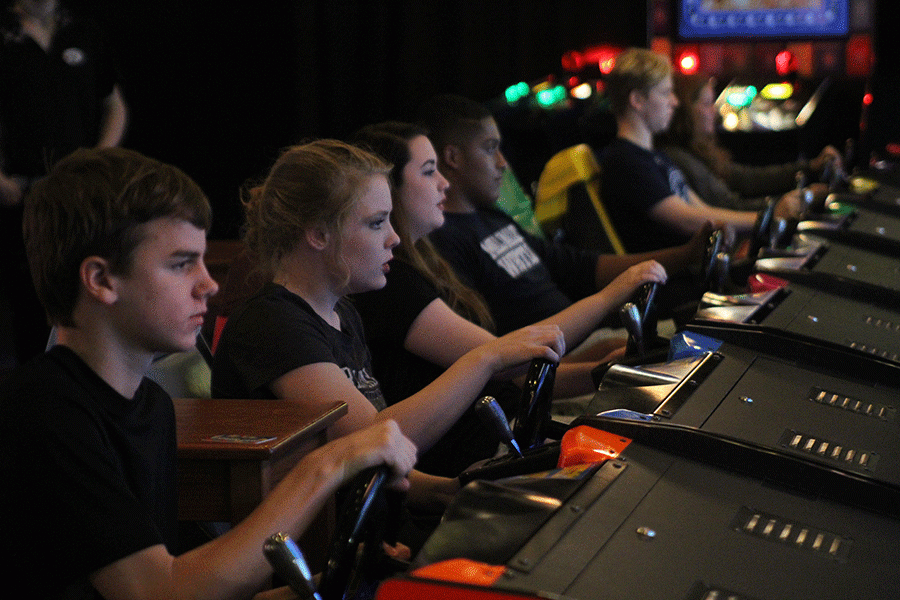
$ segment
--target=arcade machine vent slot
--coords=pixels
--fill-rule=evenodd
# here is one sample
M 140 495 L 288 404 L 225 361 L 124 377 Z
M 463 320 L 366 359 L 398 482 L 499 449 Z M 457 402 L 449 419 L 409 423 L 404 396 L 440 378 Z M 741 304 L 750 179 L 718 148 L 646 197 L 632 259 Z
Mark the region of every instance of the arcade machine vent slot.
M 844 343 L 849 347 L 856 350 L 896 362 L 900 361 L 900 354 L 872 346 L 852 340 L 848 340 Z
M 733 530 L 775 543 L 782 544 L 841 562 L 845 562 L 852 545 L 852 539 L 808 525 L 793 521 L 746 507 L 741 507 L 732 524 Z
M 784 432 L 779 443 L 782 447 L 801 452 L 820 459 L 825 459 L 836 465 L 847 467 L 852 467 L 870 472 L 875 472 L 879 459 L 879 455 L 873 452 L 849 447 L 844 444 L 820 438 L 788 429 Z
M 896 409 L 895 407 L 853 398 L 816 387 L 810 391 L 809 399 L 814 402 L 871 417 L 890 422 L 894 421 L 896 417 Z
M 876 328 L 885 330 L 889 332 L 900 332 L 900 322 L 896 323 L 892 321 L 869 315 L 865 319 L 865 324 Z

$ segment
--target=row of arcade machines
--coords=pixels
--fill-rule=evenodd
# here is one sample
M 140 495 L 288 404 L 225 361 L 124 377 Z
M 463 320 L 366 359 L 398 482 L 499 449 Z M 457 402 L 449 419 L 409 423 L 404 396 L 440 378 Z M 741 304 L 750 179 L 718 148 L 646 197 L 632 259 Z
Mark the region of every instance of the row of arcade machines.
M 396 600 L 416 597 L 510 599 L 520 598 L 729 600 L 900 599 L 900 191 L 884 177 L 835 178 L 831 194 L 796 223 L 776 220 L 773 203 L 760 213 L 749 249 L 742 255 L 727 247 L 723 231 L 712 234 L 701 272 L 708 289 L 691 321 L 670 340 L 656 334 L 657 287 L 647 286 L 619 312 L 629 334 L 627 360 L 599 366 L 594 372 L 597 389 L 583 415 L 565 423 L 553 420 L 550 410 L 555 364 L 534 360 L 528 373 L 520 412 L 511 428 L 493 399 L 482 398 L 476 406 L 506 440 L 510 452 L 462 473 L 463 486 L 411 564 L 376 587 L 377 600 Z M 348 495 L 356 503 L 342 512 L 331 560 L 317 588 L 291 540 L 273 536 L 264 548 L 275 569 L 302 597 L 341 598 L 360 591 L 347 564 L 379 547 L 378 534 L 363 526 L 376 498 L 383 471 Z M 368 552 L 356 552 L 364 528 Z M 367 521 L 385 524 L 389 511 Z
M 521 598 L 737 600 L 900 598 L 900 262 L 900 190 L 875 176 L 845 179 L 820 206 L 811 206 L 800 223 L 777 222 L 771 210 L 761 212 L 750 257 L 739 261 L 712 236 L 706 265 L 709 288 L 692 320 L 669 341 L 656 336 L 652 288 L 621 310 L 630 335 L 628 361 L 596 370 L 598 389 L 585 414 L 567 423 L 554 422 L 541 406 L 552 384 L 552 368 L 531 366 L 525 408 L 509 438 L 521 448 L 462 475 L 465 485 L 407 572 L 384 583 L 377 593 L 381 600 L 427 595 L 444 598 Z

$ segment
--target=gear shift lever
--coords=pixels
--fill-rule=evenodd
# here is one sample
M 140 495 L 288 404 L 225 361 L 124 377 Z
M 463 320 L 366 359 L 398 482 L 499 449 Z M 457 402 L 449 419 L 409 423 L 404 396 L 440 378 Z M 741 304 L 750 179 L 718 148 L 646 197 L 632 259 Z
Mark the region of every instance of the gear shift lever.
M 628 302 L 621 307 L 620 312 L 620 316 L 623 326 L 629 334 L 629 342 L 628 347 L 629 354 L 635 354 L 639 357 L 645 355 L 645 344 L 642 319 L 638 307 L 632 302 Z
M 264 554 L 278 576 L 284 579 L 294 593 L 304 600 L 323 600 L 317 590 L 311 572 L 301 550 L 287 534 L 279 532 L 269 537 L 265 542 L 263 548 Z
M 517 456 L 522 457 L 523 455 L 518 443 L 515 439 L 505 415 L 495 398 L 488 396 L 484 396 L 477 401 L 475 407 L 477 412 L 489 423 L 494 426 L 503 441 Z

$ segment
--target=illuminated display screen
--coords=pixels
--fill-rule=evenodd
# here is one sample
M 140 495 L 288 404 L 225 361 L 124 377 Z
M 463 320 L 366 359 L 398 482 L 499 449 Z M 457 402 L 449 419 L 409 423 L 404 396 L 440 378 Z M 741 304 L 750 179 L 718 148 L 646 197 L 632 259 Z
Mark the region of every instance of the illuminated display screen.
M 715 39 L 739 37 L 752 38 L 813 38 L 846 36 L 849 32 L 849 0 L 680 0 L 678 11 L 678 34 L 683 39 Z

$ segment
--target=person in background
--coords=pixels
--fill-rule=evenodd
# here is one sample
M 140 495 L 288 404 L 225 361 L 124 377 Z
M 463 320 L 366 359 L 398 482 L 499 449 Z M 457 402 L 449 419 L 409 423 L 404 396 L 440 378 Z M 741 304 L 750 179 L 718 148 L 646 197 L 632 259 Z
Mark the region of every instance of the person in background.
M 673 307 L 700 296 L 688 272 L 699 263 L 713 225 L 705 223 L 698 227 L 693 238 L 679 245 L 648 253 L 617 255 L 581 250 L 568 245 L 550 242 L 527 233 L 508 215 L 495 207 L 507 163 L 501 149 L 501 135 L 492 114 L 482 104 L 458 95 L 447 94 L 432 97 L 420 107 L 419 120 L 426 127 L 437 155 L 438 169 L 449 182 L 444 209 L 445 224 L 428 235 L 429 239 L 463 282 L 480 293 L 488 306 L 499 335 L 556 315 L 576 302 L 606 288 L 612 281 L 631 267 L 652 259 L 665 269 L 667 282 L 660 299 L 660 307 Z M 603 344 L 577 350 L 580 359 L 600 360 L 612 349 L 602 339 Z
M 46 174 L 51 165 L 79 147 L 111 147 L 121 144 L 126 130 L 128 111 L 117 81 L 112 54 L 96 22 L 86 17 L 75 17 L 55 0 L 16 0 L 0 6 L 0 239 L 0 279 L 4 280 L 3 292 L 12 313 L 10 326 L 14 333 L 15 361 L 22 362 L 43 351 L 48 331 L 29 276 L 22 238 L 22 201 L 32 183 Z
M 604 149 L 601 158 L 602 175 L 601 192 L 614 225 L 627 250 L 631 252 L 647 251 L 685 243 L 698 229 L 711 221 L 729 227 L 737 237 L 751 234 L 757 219 L 757 211 L 723 208 L 707 204 L 688 185 L 683 173 L 663 153 L 654 147 L 654 136 L 666 130 L 679 101 L 674 94 L 671 65 L 667 57 L 647 49 L 631 48 L 618 55 L 613 68 L 606 80 L 606 90 L 618 127 L 617 138 Z M 776 209 L 777 217 L 790 218 L 799 215 L 806 207 L 798 189 L 781 198 Z
M 272 276 L 259 292 L 230 314 L 214 354 L 212 380 L 213 397 L 234 398 L 298 398 L 323 409 L 345 401 L 349 412 L 330 427 L 329 434 L 335 439 L 382 420 L 395 419 L 403 432 L 425 453 L 438 441 L 476 399 L 477 394 L 494 374 L 540 357 L 556 362 L 566 349 L 559 327 L 548 325 L 536 326 L 484 342 L 460 357 L 430 385 L 388 406 L 373 371 L 360 316 L 346 296 L 384 287 L 398 239 L 390 223 L 392 206 L 387 174 L 391 167 L 372 153 L 338 140 L 320 140 L 288 148 L 277 160 L 262 183 L 250 190 L 245 203 L 247 247 Z M 458 488 L 458 479 L 412 472 L 409 506 L 441 509 Z M 388 307 L 381 318 L 396 319 L 394 307 Z
M 393 164 L 389 176 L 393 206 L 391 221 L 400 239 L 384 288 L 352 296 L 363 319 L 368 346 L 372 351 L 375 374 L 381 384 L 388 405 L 402 399 L 425 387 L 466 353 L 495 338 L 490 311 L 478 293 L 462 283 L 448 263 L 437 252 L 427 236 L 444 223 L 443 207 L 449 184 L 437 169 L 437 156 L 424 128 L 410 123 L 386 122 L 363 127 L 351 140 Z M 631 267 L 608 286 L 543 321 L 560 326 L 569 348 L 578 345 L 593 332 L 609 311 L 626 302 L 641 283 L 665 280 L 665 271 L 660 264 L 650 261 Z M 455 474 L 476 460 L 489 457 L 498 450 L 499 436 L 470 409 L 430 451 L 420 456 L 419 469 L 440 474 Z M 595 391 L 590 373 L 596 362 L 573 363 L 564 359 L 557 370 L 555 392 L 558 397 L 577 396 Z M 522 392 L 508 381 L 494 379 L 478 394 L 495 396 L 510 417 L 515 413 Z
M 0 477 L 15 484 L 15 492 L 1 494 L 3 578 L 37 598 L 104 598 L 108 600 L 202 598 L 216 599 L 251 598 L 270 584 L 272 571 L 263 553 L 264 540 L 277 531 L 299 536 L 339 486 L 367 467 L 388 464 L 395 487 L 407 489 L 406 475 L 414 466 L 416 447 L 388 420 L 317 448 L 300 460 L 249 516 L 222 536 L 182 554 L 177 538 L 176 427 L 173 403 L 161 387 L 144 376 L 156 354 L 193 348 L 210 297 L 218 290 L 203 262 L 212 211 L 202 190 L 179 169 L 124 149 L 80 149 L 56 164 L 49 176 L 34 185 L 24 207 L 25 240 L 38 294 L 58 334 L 58 345 L 14 371 L 0 386 Z
M 676 73 L 673 78 L 675 95 L 678 100 L 669 128 L 658 135 L 656 143 L 684 174 L 691 189 L 708 205 L 738 210 L 760 210 L 766 206 L 769 196 L 780 196 L 793 191 L 798 186 L 797 173 L 801 174 L 803 183 L 809 182 L 808 187 L 813 193 L 815 201 L 821 201 L 829 191 L 828 184 L 815 182 L 829 165 L 833 168 L 841 166 L 841 158 L 836 148 L 827 145 L 813 160 L 799 160 L 788 163 L 756 166 L 734 162 L 728 151 L 719 144 L 716 133 L 718 115 L 715 103 L 715 79 L 701 73 L 687 75 Z

